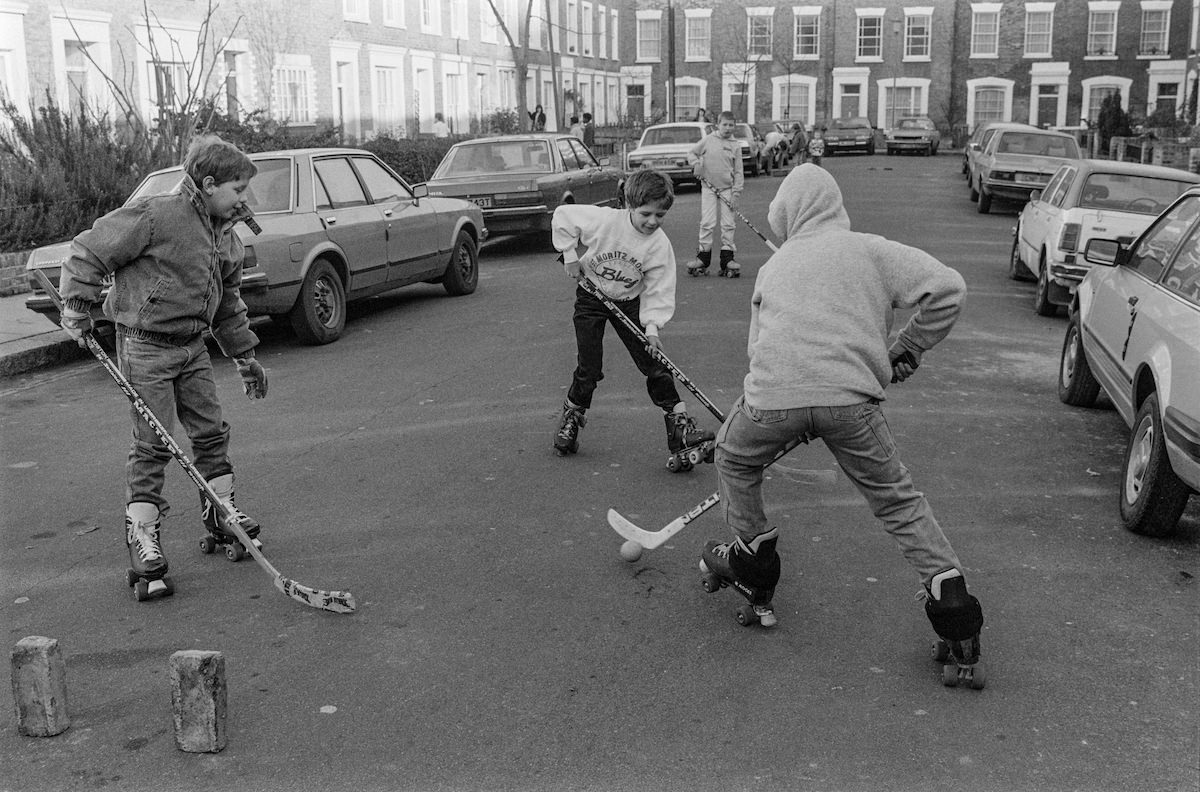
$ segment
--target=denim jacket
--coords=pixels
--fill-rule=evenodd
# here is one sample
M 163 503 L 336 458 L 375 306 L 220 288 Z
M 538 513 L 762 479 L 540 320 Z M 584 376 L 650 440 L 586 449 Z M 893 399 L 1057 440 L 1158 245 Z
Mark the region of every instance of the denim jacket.
M 104 314 L 118 325 L 181 338 L 193 337 L 209 327 L 226 356 L 238 355 L 254 348 L 259 341 L 249 326 L 246 306 L 240 295 L 244 247 L 229 221 L 213 221 L 194 182 L 185 174 L 178 190 L 172 194 L 144 198 L 110 212 L 74 238 L 70 254 L 63 266 L 60 288 L 66 307 L 84 311 L 100 300 L 104 277 L 113 275 L 113 285 L 104 303 Z

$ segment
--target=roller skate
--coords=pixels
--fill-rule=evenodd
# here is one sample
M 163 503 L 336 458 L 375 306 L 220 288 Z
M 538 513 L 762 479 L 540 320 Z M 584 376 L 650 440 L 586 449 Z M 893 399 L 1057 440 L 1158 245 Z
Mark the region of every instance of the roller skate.
M 205 496 L 201 493 L 202 517 L 204 527 L 208 530 L 208 534 L 201 538 L 199 545 L 204 554 L 213 554 L 218 547 L 223 547 L 226 557 L 231 561 L 240 561 L 245 557 L 248 551 L 236 534 L 224 524 L 220 511 L 211 504 Z M 220 501 L 229 510 L 229 519 L 235 521 L 252 541 L 256 549 L 261 549 L 263 543 L 257 539 L 260 532 L 260 524 L 239 510 L 235 505 L 233 485 L 233 473 L 213 477 L 208 482 Z
M 665 413 L 664 418 L 670 455 L 667 461 L 667 468 L 672 472 L 686 471 L 703 462 L 712 462 L 715 444 L 715 436 L 713 432 L 699 429 L 694 421 L 686 411 Z
M 153 597 L 168 596 L 174 594 L 174 585 L 167 575 L 168 563 L 162 552 L 159 539 L 161 518 L 158 506 L 147 502 L 128 503 L 125 517 L 126 541 L 131 564 L 126 574 L 126 584 L 134 590 L 136 600 L 140 602 Z
M 921 591 L 917 598 L 924 600 L 926 614 L 939 638 L 933 642 L 931 654 L 934 660 L 943 664 L 942 680 L 944 685 L 952 687 L 962 684 L 977 690 L 983 689 L 986 683 L 986 669 L 980 658 L 980 632 L 983 622 L 981 606 L 976 598 L 968 593 L 965 581 L 958 569 L 950 569 L 933 577 L 928 588 Z
M 691 262 L 687 265 L 688 274 L 694 277 L 707 275 L 709 266 L 711 265 L 711 250 L 702 250 L 697 252 L 696 259 Z
M 585 408 L 579 407 L 568 400 L 564 400 L 560 425 L 555 438 L 554 447 L 558 457 L 576 453 L 578 449 L 578 434 L 580 429 L 586 426 Z
M 734 251 L 723 248 L 720 252 L 720 259 L 719 263 L 720 269 L 720 277 L 735 278 L 740 278 L 740 266 L 734 259 Z
M 711 539 L 704 547 L 699 566 L 704 575 L 700 583 L 706 592 L 713 593 L 728 585 L 748 600 L 749 604 L 741 606 L 735 611 L 735 619 L 744 626 L 757 624 L 765 628 L 774 628 L 778 622 L 772 602 L 775 587 L 780 575 L 780 560 L 776 551 L 778 528 L 773 528 L 746 543 L 739 537 L 725 544 Z

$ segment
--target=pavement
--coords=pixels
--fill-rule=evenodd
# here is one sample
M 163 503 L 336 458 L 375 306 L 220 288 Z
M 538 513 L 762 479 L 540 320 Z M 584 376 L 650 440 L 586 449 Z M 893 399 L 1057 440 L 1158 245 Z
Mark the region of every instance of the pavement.
M 48 367 L 77 360 L 87 356 L 87 352 L 79 347 L 44 316 L 25 308 L 25 301 L 29 293 L 0 297 L 0 379 L 11 377 Z

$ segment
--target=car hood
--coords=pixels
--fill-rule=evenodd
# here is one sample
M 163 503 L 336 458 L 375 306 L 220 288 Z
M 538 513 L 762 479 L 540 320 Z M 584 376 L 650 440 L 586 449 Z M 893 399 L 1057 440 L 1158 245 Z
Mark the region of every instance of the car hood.
M 34 249 L 30 254 L 26 265 L 26 269 L 41 269 L 61 267 L 69 256 L 72 242 L 70 240 L 44 246 Z
M 991 166 L 993 170 L 1006 170 L 1052 174 L 1062 164 L 1073 161 L 1069 158 L 1049 157 L 1026 155 L 1015 156 L 1009 155 L 996 155 Z
M 937 134 L 936 130 L 905 128 L 907 129 L 897 129 L 892 131 L 891 135 L 896 138 L 919 138 L 931 136 Z
M 836 130 L 830 129 L 825 134 L 825 139 L 832 138 L 866 136 L 870 136 L 874 132 L 869 128 L 851 128 L 849 129 L 840 129 Z

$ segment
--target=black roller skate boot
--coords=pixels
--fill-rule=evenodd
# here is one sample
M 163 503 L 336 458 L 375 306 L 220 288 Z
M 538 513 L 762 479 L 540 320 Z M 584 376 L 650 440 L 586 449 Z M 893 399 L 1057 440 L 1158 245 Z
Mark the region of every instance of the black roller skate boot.
M 670 455 L 667 461 L 667 468 L 672 472 L 688 471 L 702 462 L 712 462 L 715 442 L 715 433 L 705 430 L 700 430 L 688 413 L 683 411 L 665 413 L 664 418 Z
M 248 551 L 235 533 L 227 527 L 222 518 L 220 510 L 214 508 L 207 498 L 201 495 L 203 525 L 209 533 L 200 540 L 200 549 L 206 554 L 214 553 L 218 546 L 223 546 L 226 557 L 231 561 L 241 561 Z M 261 529 L 260 524 L 239 510 L 235 504 L 233 485 L 235 481 L 231 473 L 214 477 L 207 481 L 222 504 L 228 509 L 229 519 L 235 521 L 249 537 L 256 548 L 262 548 L 262 542 L 257 538 Z
M 765 628 L 773 628 L 778 622 L 772 605 L 773 594 L 780 575 L 780 561 L 777 551 L 778 528 L 773 528 L 747 543 L 738 538 L 724 544 L 713 539 L 705 544 L 699 566 L 705 574 L 701 582 L 705 592 L 713 593 L 726 586 L 732 587 L 748 600 L 750 604 L 739 607 L 735 612 L 736 621 L 745 626 L 758 624 Z
M 708 274 L 708 269 L 711 264 L 712 250 L 699 250 L 696 255 L 696 259 L 691 262 L 687 265 L 688 274 L 694 277 L 699 276 L 704 276 Z
M 167 576 L 168 563 L 161 549 L 159 537 L 161 518 L 158 506 L 148 502 L 128 503 L 125 517 L 126 541 L 131 564 L 126 574 L 127 585 L 134 589 L 135 598 L 140 601 L 159 596 L 169 596 L 174 593 L 174 585 Z
M 586 426 L 586 409 L 573 404 L 568 400 L 564 400 L 560 425 L 555 438 L 554 447 L 558 457 L 576 453 L 578 449 L 578 438 L 579 430 Z
M 919 597 L 925 601 L 925 611 L 939 639 L 932 644 L 932 658 L 939 662 L 951 661 L 943 665 L 943 684 L 952 687 L 962 683 L 978 690 L 985 686 L 986 674 L 984 665 L 980 659 L 980 631 L 983 624 L 983 616 L 979 601 L 967 591 L 965 580 L 957 569 L 951 569 L 934 576 L 928 589 L 922 591 Z
M 736 278 L 740 277 L 740 266 L 734 259 L 734 251 L 726 249 L 720 250 L 720 257 L 719 264 L 721 277 Z

